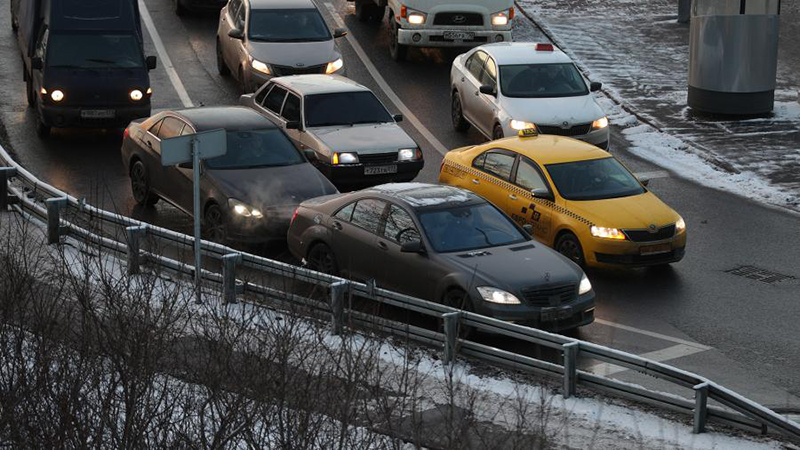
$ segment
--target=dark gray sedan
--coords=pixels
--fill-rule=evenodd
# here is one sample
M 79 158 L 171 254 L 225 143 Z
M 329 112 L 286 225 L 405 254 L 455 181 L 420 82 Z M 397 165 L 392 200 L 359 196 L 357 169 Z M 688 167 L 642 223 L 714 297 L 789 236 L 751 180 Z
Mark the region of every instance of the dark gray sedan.
M 301 203 L 289 228 L 288 245 L 293 255 L 314 269 L 359 280 L 375 279 L 380 287 L 506 320 L 555 331 L 567 330 L 591 323 L 594 319 L 595 294 L 587 277 L 579 267 L 553 250 L 534 241 L 527 233 L 493 205 L 473 193 L 456 187 L 415 183 L 400 183 L 383 185 L 354 193 L 326 196 Z
M 203 211 L 202 223 L 204 234 L 210 239 L 217 241 L 262 242 L 285 239 L 287 229 L 292 213 L 299 203 L 307 199 L 337 192 L 336 188 L 310 164 L 304 154 L 299 151 L 282 131 L 261 115 L 251 109 L 240 107 L 205 107 L 185 110 L 161 112 L 145 120 L 133 122 L 125 129 L 121 152 L 124 168 L 130 176 L 133 196 L 137 203 L 146 206 L 154 204 L 162 198 L 188 214 L 193 214 L 192 181 L 192 164 L 188 163 L 165 167 L 161 163 L 160 147 L 162 139 L 221 128 L 227 131 L 227 155 L 202 161 L 200 194 Z

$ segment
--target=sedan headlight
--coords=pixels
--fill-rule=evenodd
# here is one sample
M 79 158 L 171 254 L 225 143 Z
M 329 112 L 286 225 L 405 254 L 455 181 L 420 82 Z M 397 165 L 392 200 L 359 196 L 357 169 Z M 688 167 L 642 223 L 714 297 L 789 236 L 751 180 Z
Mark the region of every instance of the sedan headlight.
M 271 75 L 271 71 L 269 65 L 258 60 L 254 59 L 252 59 L 251 64 L 252 68 L 256 70 L 267 75 Z
M 51 99 L 55 102 L 59 102 L 63 100 L 65 96 L 63 92 L 57 89 L 52 91 L 50 95 Z
M 342 58 L 340 58 L 336 60 L 328 63 L 326 69 L 326 74 L 331 74 L 336 72 L 343 68 L 343 62 Z
M 398 151 L 398 161 L 413 161 L 419 159 L 421 155 L 420 149 L 402 149 Z
M 679 233 L 684 232 L 686 229 L 686 224 L 683 218 L 682 217 L 676 222 L 675 226 L 676 230 L 676 234 Z
M 510 123 L 510 127 L 515 130 L 519 131 L 529 129 L 536 129 L 536 125 L 533 123 L 525 121 L 515 120 L 511 120 Z
M 144 96 L 144 95 L 141 90 L 137 89 L 133 89 L 135 90 L 130 91 L 129 96 L 131 100 L 136 101 L 141 101 Z
M 333 153 L 332 163 L 333 165 L 346 164 L 357 164 L 359 161 L 357 153 Z
M 591 234 L 595 237 L 608 239 L 619 240 L 626 240 L 627 238 L 623 232 L 619 229 L 615 228 L 600 227 L 596 226 L 591 226 Z
M 479 293 L 485 301 L 500 304 L 512 304 L 516 305 L 521 303 L 517 297 L 505 291 L 495 288 L 486 286 L 476 287 Z
M 506 26 L 514 16 L 514 8 L 510 8 L 509 10 L 505 10 L 494 14 L 491 17 L 491 21 L 493 26 Z
M 235 199 L 229 199 L 228 204 L 237 215 L 245 217 L 250 217 L 254 218 L 259 219 L 263 217 L 263 213 L 261 211 Z
M 592 287 L 591 283 L 585 273 L 582 276 L 581 281 L 579 287 L 579 295 L 582 295 L 587 293 L 591 291 Z
M 605 128 L 609 125 L 609 121 L 607 117 L 606 118 L 605 116 L 601 118 L 594 121 L 593 120 L 592 127 L 593 129 L 597 130 Z

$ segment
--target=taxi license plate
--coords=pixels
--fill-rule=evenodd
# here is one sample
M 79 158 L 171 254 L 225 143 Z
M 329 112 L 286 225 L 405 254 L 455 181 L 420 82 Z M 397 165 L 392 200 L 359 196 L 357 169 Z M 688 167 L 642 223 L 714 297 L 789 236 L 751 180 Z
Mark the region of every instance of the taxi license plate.
M 644 246 L 640 248 L 640 255 L 643 256 L 655 255 L 667 253 L 671 251 L 671 244 L 659 244 L 661 245 Z
M 558 320 L 562 320 L 570 318 L 573 314 L 572 307 L 568 306 L 561 308 L 542 308 L 541 313 L 540 320 L 543 322 L 550 322 Z
M 453 31 L 445 31 L 443 34 L 444 39 L 449 40 L 473 40 L 475 36 L 475 32 Z
M 373 175 L 388 174 L 392 174 L 397 173 L 398 170 L 397 165 L 388 165 L 384 166 L 368 166 L 364 168 L 364 175 Z
M 115 117 L 115 110 L 102 109 L 104 110 L 81 110 L 81 118 L 90 119 L 106 119 Z

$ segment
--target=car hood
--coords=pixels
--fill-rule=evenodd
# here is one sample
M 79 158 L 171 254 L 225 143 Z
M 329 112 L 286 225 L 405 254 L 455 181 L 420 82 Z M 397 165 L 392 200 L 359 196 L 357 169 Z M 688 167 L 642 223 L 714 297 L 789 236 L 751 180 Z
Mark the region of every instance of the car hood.
M 549 248 L 534 241 L 530 241 L 517 244 L 474 251 L 443 254 L 444 258 L 471 276 L 475 274 L 474 286 L 489 285 L 519 295 L 519 290 L 531 287 L 548 285 L 579 284 L 583 273 L 579 267 L 560 254 Z
M 283 207 L 295 207 L 305 200 L 312 198 L 337 192 L 336 188 L 317 170 L 309 163 L 295 164 L 297 165 L 259 168 L 224 170 L 209 170 L 206 174 L 223 195 L 247 203 L 253 207 L 265 210 L 270 208 Z
M 247 46 L 248 53 L 254 58 L 263 62 L 275 65 L 293 67 L 309 67 L 321 65 L 335 60 L 340 57 L 333 39 L 326 41 L 300 42 L 266 42 L 248 41 Z
M 395 123 L 385 123 L 383 124 L 362 124 L 351 126 L 317 127 L 307 130 L 311 133 L 331 150 L 338 152 L 355 152 L 363 154 L 373 154 L 394 152 L 403 148 L 417 148 L 416 142 L 410 137 Z
M 592 94 L 583 96 L 552 98 L 513 98 L 503 97 L 502 106 L 506 113 L 513 119 L 526 121 L 541 125 L 561 126 L 566 121 L 571 126 L 590 123 L 604 116 L 604 112 L 595 101 Z
M 671 208 L 649 191 L 639 195 L 601 200 L 581 201 L 566 201 L 566 208 L 599 226 L 628 229 L 644 229 L 653 224 L 659 227 L 675 223 L 680 216 Z

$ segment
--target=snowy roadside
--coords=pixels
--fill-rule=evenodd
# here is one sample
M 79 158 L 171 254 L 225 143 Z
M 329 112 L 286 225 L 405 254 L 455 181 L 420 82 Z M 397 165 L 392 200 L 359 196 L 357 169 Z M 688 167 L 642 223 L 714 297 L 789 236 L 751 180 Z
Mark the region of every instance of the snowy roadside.
M 631 144 L 631 152 L 697 183 L 743 196 L 767 205 L 800 213 L 800 110 L 796 62 L 780 64 L 775 107 L 772 116 L 745 120 L 727 120 L 694 116 L 686 104 L 686 74 L 688 70 L 688 28 L 675 23 L 676 3 L 668 0 L 611 2 L 595 0 L 568 0 L 556 2 L 521 0 L 516 3 L 555 43 L 573 59 L 590 79 L 603 82 L 603 93 L 599 98 L 611 121 Z
M 452 425 L 452 421 L 471 424 L 473 440 L 524 431 L 523 435 L 536 434 L 547 437 L 554 447 L 605 449 L 629 448 L 780 449 L 780 443 L 767 439 L 729 435 L 718 431 L 694 436 L 688 422 L 649 412 L 621 401 L 586 397 L 565 399 L 547 383 L 517 374 L 504 372 L 499 376 L 478 375 L 479 370 L 463 360 L 452 366 L 443 366 L 433 351 L 394 344 L 376 337 L 352 334 L 342 337 L 332 335 L 316 321 L 296 320 L 289 336 L 293 348 L 306 346 L 310 353 L 291 353 L 288 360 L 312 374 L 324 367 L 337 367 L 335 371 L 327 373 L 348 381 L 353 374 L 343 369 L 339 350 L 346 349 L 364 357 L 350 363 L 358 370 L 371 359 L 376 363 L 367 373 L 369 377 L 356 379 L 357 383 L 380 384 L 382 391 L 390 392 L 386 398 L 374 398 L 368 405 L 377 410 L 383 400 L 405 405 L 395 411 L 395 432 L 420 433 L 403 421 L 409 417 L 420 417 L 434 428 L 426 433 L 442 434 L 435 427 Z M 152 292 L 156 293 L 155 306 L 160 308 L 165 296 L 185 306 L 186 311 L 171 320 L 179 329 L 205 333 L 206 338 L 224 337 L 223 324 L 238 323 L 237 338 L 231 342 L 239 353 L 266 351 L 258 335 L 266 330 L 279 329 L 292 319 L 285 313 L 249 303 L 222 306 L 212 295 L 206 296 L 207 305 L 193 305 L 189 282 L 160 278 Z M 140 287 L 148 277 L 125 280 L 124 262 L 105 256 L 99 259 L 93 250 L 69 239 L 60 254 L 56 247 L 41 247 L 56 260 L 64 261 L 68 270 L 77 278 L 90 277 L 92 285 L 131 283 Z M 20 216 L 3 212 L 0 216 L 0 236 L 13 238 Z M 40 225 L 31 227 L 25 237 L 25 245 L 34 248 L 46 240 Z M 201 386 L 170 378 L 166 384 L 176 385 L 176 390 L 194 395 L 205 390 Z M 366 431 L 360 426 L 355 426 L 348 436 L 361 439 Z M 467 417 L 453 418 L 451 412 L 468 411 Z M 184 416 L 186 412 L 178 408 L 170 412 Z M 384 443 L 376 438 L 376 448 L 382 447 Z

